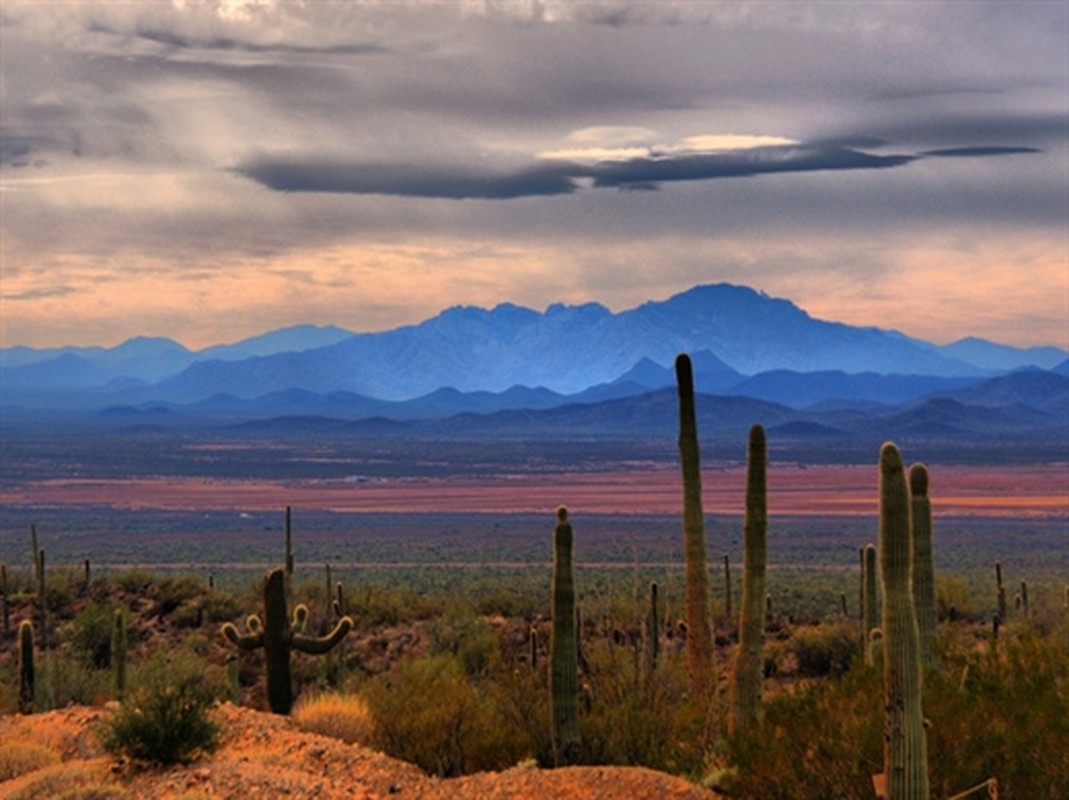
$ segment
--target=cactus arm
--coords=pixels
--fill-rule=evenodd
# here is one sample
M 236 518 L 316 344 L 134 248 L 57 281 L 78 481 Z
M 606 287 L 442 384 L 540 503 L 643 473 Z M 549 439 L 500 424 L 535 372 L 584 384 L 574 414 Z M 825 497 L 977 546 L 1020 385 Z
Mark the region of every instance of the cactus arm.
M 346 616 L 337 622 L 333 629 L 327 635 L 320 637 L 312 636 L 302 633 L 294 633 L 291 642 L 293 649 L 306 653 L 316 655 L 325 654 L 341 643 L 353 627 L 353 621 L 350 617 Z
M 262 630 L 258 633 L 252 632 L 245 634 L 241 634 L 233 623 L 227 622 L 222 625 L 221 630 L 221 634 L 227 639 L 244 651 L 250 651 L 264 646 Z
M 291 632 L 295 635 L 304 633 L 306 629 L 309 617 L 309 612 L 308 607 L 304 604 L 298 604 L 293 611 L 291 627 Z

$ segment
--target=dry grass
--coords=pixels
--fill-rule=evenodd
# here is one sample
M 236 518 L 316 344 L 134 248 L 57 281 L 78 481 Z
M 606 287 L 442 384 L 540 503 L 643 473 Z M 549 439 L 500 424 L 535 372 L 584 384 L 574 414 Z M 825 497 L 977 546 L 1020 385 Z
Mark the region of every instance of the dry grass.
M 31 772 L 59 763 L 60 759 L 59 754 L 51 748 L 36 743 L 17 741 L 5 742 L 4 748 L 0 748 L 0 782 L 10 780 Z
M 301 730 L 316 733 L 338 739 L 348 744 L 356 743 L 366 745 L 371 741 L 374 725 L 373 717 L 365 701 L 357 695 L 328 692 L 303 697 L 298 701 L 291 714 L 293 720 Z
M 45 797 L 54 800 L 109 800 L 123 796 L 122 788 L 109 778 L 108 774 L 96 765 L 76 762 L 68 762 L 50 766 L 36 771 L 20 780 L 12 783 L 10 790 L 4 793 L 5 800 L 40 800 Z

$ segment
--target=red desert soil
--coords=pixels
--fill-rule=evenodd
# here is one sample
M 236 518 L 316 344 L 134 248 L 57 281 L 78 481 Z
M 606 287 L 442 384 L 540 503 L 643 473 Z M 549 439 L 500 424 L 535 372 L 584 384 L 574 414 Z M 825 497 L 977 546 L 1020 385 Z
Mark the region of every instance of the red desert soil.
M 102 505 L 117 508 L 151 508 L 173 510 L 272 510 L 284 505 L 347 512 L 542 512 L 563 503 L 587 513 L 679 514 L 681 491 L 678 470 L 666 468 L 646 470 L 440 479 L 418 478 L 375 479 L 364 481 L 270 481 L 148 477 L 126 480 L 66 479 L 29 483 L 0 492 L 0 505 L 47 507 Z M 1069 517 L 1069 492 L 1064 465 L 995 467 L 938 466 L 931 469 L 931 494 L 937 515 Z M 769 469 L 769 508 L 771 514 L 796 515 L 875 514 L 877 506 L 877 472 L 874 466 L 825 465 L 802 467 L 779 465 Z M 742 465 L 705 471 L 702 492 L 708 509 L 722 513 L 742 513 L 745 474 Z
M 0 743 L 31 742 L 54 749 L 63 763 L 45 769 L 56 774 L 53 784 L 67 780 L 84 784 L 101 781 L 122 787 L 122 797 L 162 800 L 184 796 L 206 798 L 265 798 L 288 797 L 345 798 L 387 798 L 510 800 L 565 798 L 577 800 L 713 800 L 718 796 L 677 777 L 638 767 L 576 767 L 554 770 L 518 767 L 498 773 L 485 773 L 453 779 L 430 778 L 415 767 L 360 746 L 299 731 L 289 718 L 223 704 L 211 713 L 223 726 L 222 744 L 214 754 L 187 766 L 139 771 L 122 770 L 111 757 L 101 754 L 90 728 L 106 711 L 80 706 L 38 715 L 0 717 Z M 44 770 L 0 783 L 0 799 L 24 792 L 43 777 Z

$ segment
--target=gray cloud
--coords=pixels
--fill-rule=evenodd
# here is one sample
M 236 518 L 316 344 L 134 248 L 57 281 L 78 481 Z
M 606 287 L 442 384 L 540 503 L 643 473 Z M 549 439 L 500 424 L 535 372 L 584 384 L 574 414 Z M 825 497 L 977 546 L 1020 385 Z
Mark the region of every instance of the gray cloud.
M 524 197 L 570 194 L 577 190 L 580 179 L 589 179 L 595 188 L 609 187 L 632 190 L 655 190 L 665 183 L 751 177 L 774 174 L 855 170 L 881 170 L 904 166 L 924 157 L 985 157 L 1042 153 L 1038 148 L 999 146 L 945 148 L 916 154 L 876 155 L 846 146 L 825 143 L 810 145 L 766 146 L 728 152 L 706 153 L 654 153 L 648 156 L 603 161 L 589 165 L 563 161 L 540 162 L 509 172 L 488 173 L 484 168 L 471 168 L 379 163 L 349 163 L 339 161 L 261 156 L 240 164 L 234 171 L 273 190 L 285 192 L 313 192 L 429 198 L 506 200 Z M 854 137 L 855 142 L 883 141 L 864 137 Z
M 9 0 L 2 7 L 4 120 L 0 138 L 5 218 L 1 249 L 6 276 L 19 275 L 18 295 L 42 286 L 80 285 L 68 275 L 86 263 L 121 276 L 147 261 L 165 275 L 224 274 L 236 263 L 312 263 L 325 252 L 357 253 L 419 242 L 428 275 L 469 268 L 454 254 L 473 241 L 506 255 L 475 284 L 499 287 L 499 300 L 527 301 L 515 287 L 593 287 L 602 301 L 624 276 L 677 288 L 718 277 L 720 242 L 753 243 L 755 274 L 771 287 L 797 263 L 799 241 L 827 243 L 805 253 L 808 272 L 867 289 L 901 266 L 902 253 L 922 241 L 954 242 L 939 263 L 949 281 L 970 282 L 966 266 L 1007 241 L 1065 242 L 1065 12 L 1057 3 L 757 3 L 528 0 L 328 3 L 281 0 L 54 4 Z M 639 156 L 598 161 L 538 158 L 537 154 L 629 145 L 573 139 L 598 130 L 647 131 Z M 707 152 L 656 144 L 726 134 L 778 137 L 798 145 Z M 551 279 L 522 277 L 517 264 L 544 258 L 546 242 L 562 249 L 583 274 L 561 264 Z M 658 276 L 625 262 L 655 240 Z M 321 303 L 294 273 L 292 297 Z M 355 285 L 375 286 L 375 264 L 367 263 Z M 347 298 L 352 308 L 382 308 L 383 299 Z

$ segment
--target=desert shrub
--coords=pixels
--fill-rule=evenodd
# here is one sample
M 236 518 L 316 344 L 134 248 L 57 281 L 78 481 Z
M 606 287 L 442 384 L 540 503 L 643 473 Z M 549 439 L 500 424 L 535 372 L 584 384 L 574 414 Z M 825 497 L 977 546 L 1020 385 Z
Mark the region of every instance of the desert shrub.
M 466 674 L 470 676 L 486 675 L 499 660 L 500 646 L 498 638 L 492 627 L 483 619 L 475 616 L 470 609 L 457 607 L 445 615 L 434 620 L 429 628 L 430 645 L 431 653 L 435 655 L 446 654 L 456 656 L 462 665 Z
M 796 658 L 798 675 L 808 677 L 819 677 L 844 674 L 859 655 L 859 635 L 854 624 L 843 622 L 801 628 L 794 632 L 788 640 L 785 649 Z
M 932 722 L 928 730 L 928 747 L 933 795 L 949 796 L 992 776 L 998 779 L 1001 798 L 1069 797 L 1069 655 L 1062 637 L 1044 637 L 1029 629 L 1017 637 L 1003 636 L 997 647 L 984 650 L 962 649 L 946 654 L 941 670 L 926 675 L 925 717 Z
M 959 577 L 942 574 L 936 574 L 936 592 L 937 614 L 939 620 L 944 621 L 950 619 L 952 614 L 958 618 L 970 619 L 975 615 L 971 600 L 969 586 L 966 580 Z
M 882 771 L 882 678 L 879 671 L 859 664 L 841 677 L 800 685 L 766 700 L 763 706 L 763 722 L 759 729 L 727 738 L 723 762 L 718 759 L 708 765 L 710 770 L 719 772 L 719 784 L 729 796 L 767 800 L 804 800 L 817 797 L 829 800 L 871 798 L 872 792 L 871 775 Z
M 0 782 L 6 781 L 37 770 L 59 763 L 59 756 L 55 751 L 42 745 L 30 742 L 14 741 L 8 741 L 0 751 Z
M 327 692 L 316 694 L 309 694 L 299 699 L 291 713 L 291 717 L 300 729 L 339 739 L 347 743 L 369 744 L 372 740 L 373 728 L 373 720 L 367 703 L 362 697 L 352 694 L 341 694 L 334 692 Z
M 109 753 L 124 755 L 135 761 L 168 764 L 190 762 L 201 752 L 212 752 L 217 745 L 220 727 L 208 718 L 208 710 L 217 698 L 211 681 L 204 681 L 203 667 L 189 657 L 179 657 L 170 661 L 160 654 L 141 670 L 138 681 L 111 718 L 103 722 L 100 734 L 101 743 Z
M 68 646 L 57 649 L 41 653 L 38 658 L 38 678 L 36 682 L 37 708 L 41 710 L 60 708 L 72 704 L 94 704 L 109 694 L 109 672 L 87 667 L 85 653 L 72 651 Z
M 474 684 L 468 679 L 460 662 L 455 656 L 440 655 L 399 661 L 391 670 L 370 680 L 363 691 L 375 721 L 375 743 L 390 755 L 416 764 L 429 773 L 448 776 L 488 769 L 501 769 L 529 755 L 529 744 L 520 730 L 508 724 L 493 693 L 492 684 Z
M 8 800 L 38 800 L 45 797 L 51 800 L 110 800 L 124 796 L 121 787 L 109 781 L 107 777 L 85 765 L 76 763 L 63 763 L 47 767 L 17 783 L 4 797 Z
M 205 591 L 200 582 L 195 576 L 189 575 L 174 577 L 168 576 L 158 580 L 149 587 L 148 596 L 154 601 L 156 613 L 161 617 L 172 613 L 185 603 L 194 604 Z
M 232 594 L 216 590 L 207 593 L 203 601 L 204 616 L 209 622 L 218 623 L 232 620 L 242 612 L 237 600 Z
M 112 628 L 114 623 L 114 611 L 111 605 L 97 601 L 91 601 L 73 619 L 66 637 L 74 651 L 84 655 L 87 666 L 96 669 L 104 669 L 110 665 Z
M 125 593 L 137 595 L 145 595 L 150 587 L 154 584 L 156 577 L 149 571 L 137 568 L 119 572 L 109 577 L 112 583 Z
M 406 622 L 429 619 L 441 613 L 443 606 L 442 602 L 422 593 L 406 590 L 378 586 L 365 588 L 362 592 L 357 592 L 350 602 L 350 615 L 362 626 L 396 625 Z
M 580 725 L 585 762 L 601 764 L 639 765 L 679 774 L 690 774 L 699 770 L 708 738 L 704 729 L 708 719 L 702 708 L 688 701 L 688 683 L 682 654 L 664 653 L 655 673 L 646 670 L 644 652 L 635 652 L 630 645 L 619 645 L 603 639 L 585 643 L 584 648 L 589 666 L 581 693 Z

